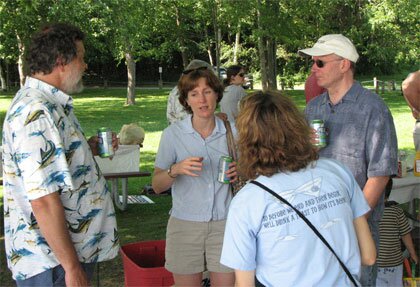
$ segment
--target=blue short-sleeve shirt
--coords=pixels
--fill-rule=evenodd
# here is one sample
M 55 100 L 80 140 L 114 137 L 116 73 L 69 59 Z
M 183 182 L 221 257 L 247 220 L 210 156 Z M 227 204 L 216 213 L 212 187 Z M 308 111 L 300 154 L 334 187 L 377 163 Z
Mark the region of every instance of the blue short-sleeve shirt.
M 172 186 L 172 198 L 173 204 L 170 212 L 171 216 L 184 220 L 203 222 L 207 222 L 213 220 L 224 220 L 227 216 L 227 212 L 232 196 L 229 190 L 229 185 L 217 181 L 219 161 L 221 156 L 229 156 L 226 137 L 226 130 L 222 120 L 215 118 L 216 124 L 214 129 L 211 135 L 205 139 L 192 127 L 191 115 L 185 119 L 177 122 L 169 126 L 163 131 L 158 151 L 156 156 L 155 167 L 165 170 L 169 168 L 172 164 L 179 162 L 189 157 L 203 157 L 203 168 L 198 177 L 193 177 L 185 175 L 178 175 Z M 234 135 L 237 133 L 232 125 L 232 127 Z
M 395 128 L 391 113 L 382 99 L 376 94 L 364 88 L 356 81 L 340 102 L 335 105 L 332 104 L 327 92 L 309 102 L 305 110 L 306 117 L 309 122 L 315 119 L 323 119 L 328 133 L 328 145 L 319 151 L 320 155 L 324 157 L 336 159 L 343 163 L 351 170 L 362 190 L 366 182 L 369 177 L 384 176 L 389 176 L 397 174 L 397 140 Z
M 261 188 L 249 183 L 242 188 L 232 201 L 227 220 L 221 257 L 221 263 L 233 269 L 246 271 L 255 270 L 258 280 L 266 286 L 351 286 L 349 280 L 334 256 L 303 220 L 290 208 Z M 256 180 L 270 188 L 288 201 L 305 215 L 324 237 L 344 263 L 356 280 L 359 278 L 361 265 L 360 253 L 353 221 L 367 213 L 370 209 L 358 185 L 348 169 L 340 163 L 334 160 L 321 158 L 310 167 L 295 172 L 274 174 L 270 177 L 259 176 Z

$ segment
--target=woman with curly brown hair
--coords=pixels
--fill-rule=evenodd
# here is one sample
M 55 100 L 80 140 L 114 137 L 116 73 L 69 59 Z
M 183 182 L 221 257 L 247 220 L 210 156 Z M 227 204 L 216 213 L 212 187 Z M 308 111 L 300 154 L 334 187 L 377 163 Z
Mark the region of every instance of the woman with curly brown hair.
M 266 186 L 285 199 L 306 217 L 324 237 L 350 272 L 348 277 L 333 254 L 294 210 L 257 185 L 249 183 L 236 195 L 231 204 L 226 227 L 221 263 L 235 269 L 236 286 L 250 286 L 254 284 L 255 274 L 258 281 L 267 286 L 350 286 L 350 275 L 358 281 L 361 264 L 373 264 L 376 256 L 375 247 L 364 215 L 368 213 L 370 209 L 356 181 L 348 169 L 335 160 L 319 158 L 316 150 L 310 143 L 310 129 L 303 116 L 290 99 L 275 92 L 258 92 L 244 98 L 241 103 L 240 112 L 236 122 L 239 139 L 238 143 L 240 155 L 238 168 L 241 175 Z
M 155 168 L 152 184 L 155 192 L 160 193 L 172 187 L 172 207 L 166 233 L 165 267 L 173 273 L 176 286 L 200 286 L 203 271 L 208 269 L 212 286 L 233 286 L 234 282 L 233 270 L 219 263 L 227 214 L 232 195 L 229 190 L 229 184 L 222 183 L 217 180 L 219 158 L 228 154 L 226 131 L 222 120 L 215 116 L 214 112 L 223 95 L 223 87 L 214 73 L 205 67 L 184 71 L 178 83 L 178 89 L 180 93 L 179 100 L 190 116 L 172 124 L 163 131 L 155 163 Z M 236 164 L 232 163 L 226 175 L 236 181 Z

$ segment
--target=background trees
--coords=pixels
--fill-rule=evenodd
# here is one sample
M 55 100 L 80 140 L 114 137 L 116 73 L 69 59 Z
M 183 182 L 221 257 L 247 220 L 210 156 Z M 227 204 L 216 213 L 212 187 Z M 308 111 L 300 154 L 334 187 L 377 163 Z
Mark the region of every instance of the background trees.
M 358 68 L 358 73 L 370 73 L 387 74 L 410 68 L 419 69 L 420 23 L 419 19 L 420 5 L 416 0 L 311 0 L 304 1 L 290 0 L 118 0 L 31 0 L 2 0 L 0 4 L 0 78 L 3 90 L 12 81 L 16 82 L 18 73 L 22 84 L 26 72 L 24 54 L 30 35 L 43 23 L 57 21 L 67 21 L 81 27 L 87 34 L 86 45 L 89 76 L 105 85 L 115 76 L 127 84 L 127 104 L 135 104 L 135 84 L 158 79 L 157 66 L 163 66 L 165 74 L 174 80 L 193 57 L 203 59 L 215 66 L 227 66 L 237 62 L 245 65 L 262 83 L 262 88 L 276 88 L 278 83 L 282 86 L 292 86 L 297 74 L 303 78 L 308 68 L 308 60 L 297 55 L 297 50 L 311 45 L 322 35 L 328 33 L 342 33 L 353 40 L 361 56 Z M 123 66 L 127 73 L 120 73 Z

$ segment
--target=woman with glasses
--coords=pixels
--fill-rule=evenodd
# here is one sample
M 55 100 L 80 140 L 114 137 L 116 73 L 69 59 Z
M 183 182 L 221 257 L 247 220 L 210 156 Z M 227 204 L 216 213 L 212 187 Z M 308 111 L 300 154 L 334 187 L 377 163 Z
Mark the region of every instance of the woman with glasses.
M 245 81 L 245 73 L 243 67 L 239 65 L 234 65 L 227 68 L 227 77 L 224 81 L 225 89 L 223 98 L 220 103 L 221 108 L 221 112 L 227 114 L 228 120 L 233 123 L 234 123 L 239 111 L 239 103 L 244 96 L 246 96 L 246 93 L 242 86 Z
M 155 192 L 160 193 L 172 187 L 172 207 L 166 233 L 166 260 L 165 267 L 174 274 L 175 286 L 200 286 L 203 271 L 208 269 L 212 286 L 233 286 L 234 282 L 233 270 L 219 263 L 228 208 L 232 197 L 229 188 L 229 184 L 218 182 L 218 169 L 220 157 L 228 155 L 226 132 L 223 121 L 215 116 L 214 112 L 223 95 L 223 87 L 215 74 L 206 68 L 199 68 L 184 71 L 178 83 L 179 97 L 180 102 L 190 115 L 186 118 L 171 125 L 163 131 L 155 163 L 155 168 L 152 185 Z M 236 181 L 236 163 L 231 163 L 226 173 L 229 178 Z
M 226 226 L 221 262 L 235 270 L 236 281 L 235 286 L 254 286 L 254 275 L 265 286 L 352 286 L 351 279 L 357 284 L 361 263 L 370 265 L 375 262 L 376 252 L 365 215 L 371 210 L 355 179 L 347 168 L 336 160 L 318 158 L 317 149 L 311 145 L 310 130 L 303 115 L 291 100 L 277 92 L 258 92 L 245 97 L 241 102 L 241 110 L 236 121 L 240 157 L 238 167 L 239 173 L 246 178 L 256 180 L 256 185 L 252 182 L 246 184 L 232 200 Z M 265 190 L 264 186 L 272 189 L 274 193 L 281 196 L 305 216 L 323 236 L 349 271 L 347 276 L 339 261 L 315 233 L 293 209 Z

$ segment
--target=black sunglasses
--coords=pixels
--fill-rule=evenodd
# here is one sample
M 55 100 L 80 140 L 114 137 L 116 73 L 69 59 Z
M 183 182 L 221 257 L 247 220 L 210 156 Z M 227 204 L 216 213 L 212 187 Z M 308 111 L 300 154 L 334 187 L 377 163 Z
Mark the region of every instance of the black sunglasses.
M 182 74 L 186 75 L 194 71 L 205 70 L 208 68 L 206 67 L 197 67 L 199 68 L 188 69 L 183 71 Z
M 324 61 L 317 59 L 319 60 L 315 60 L 311 62 L 313 63 L 310 65 L 317 64 L 315 65 L 319 68 L 323 68 L 326 64 L 330 62 L 339 61 L 344 60 L 342 59 L 337 59 L 329 61 Z
M 238 73 L 237 75 L 241 77 L 244 77 L 244 73 Z

